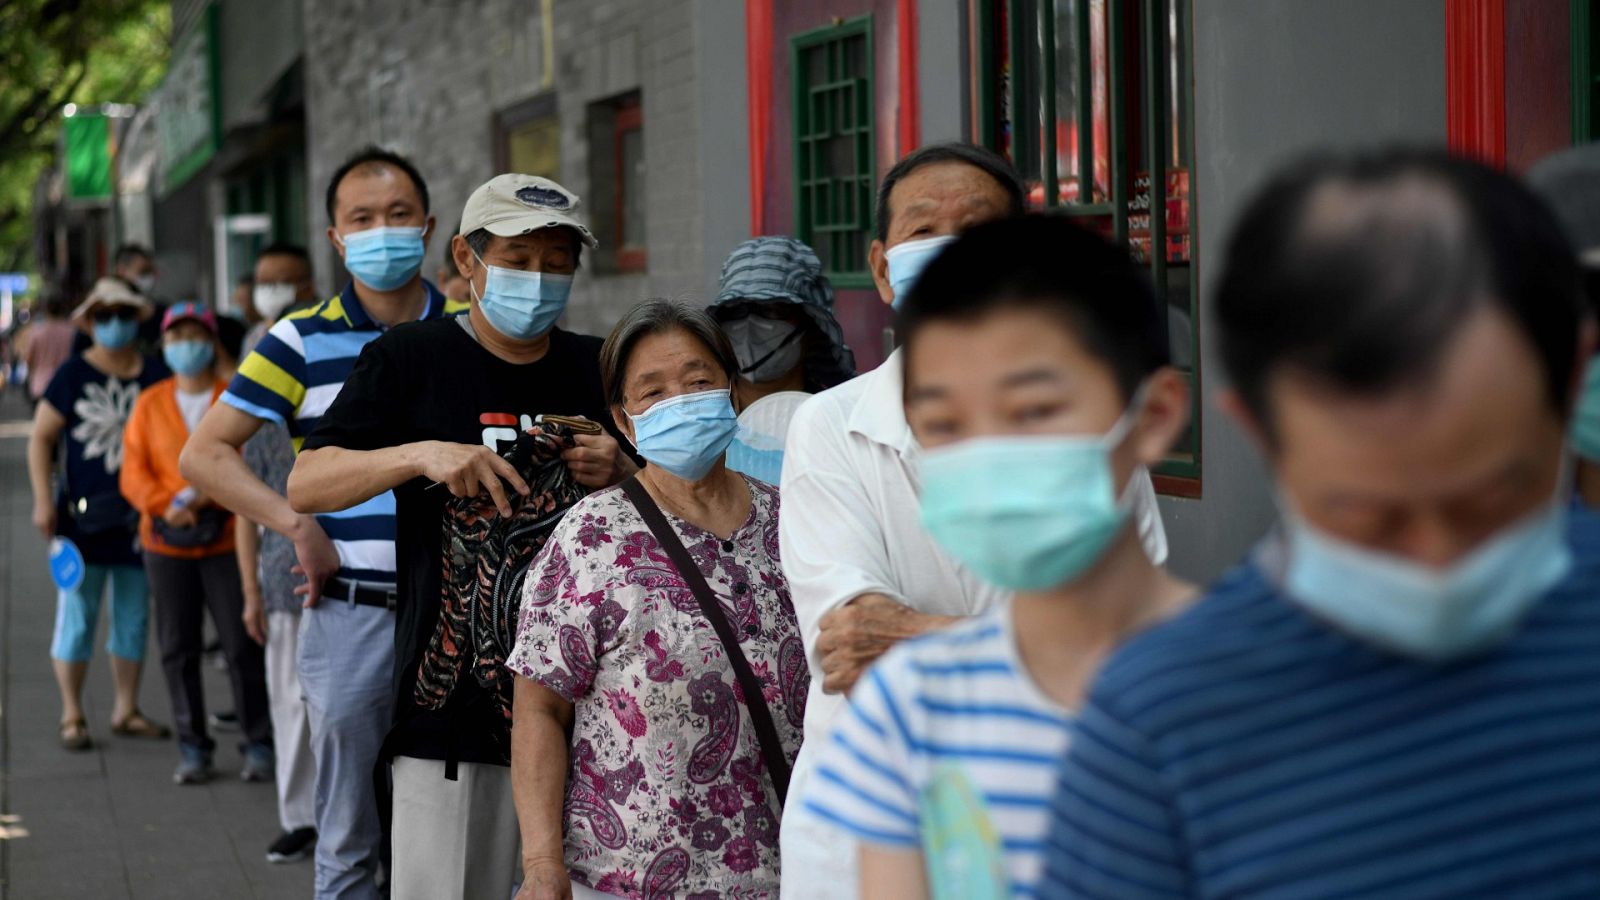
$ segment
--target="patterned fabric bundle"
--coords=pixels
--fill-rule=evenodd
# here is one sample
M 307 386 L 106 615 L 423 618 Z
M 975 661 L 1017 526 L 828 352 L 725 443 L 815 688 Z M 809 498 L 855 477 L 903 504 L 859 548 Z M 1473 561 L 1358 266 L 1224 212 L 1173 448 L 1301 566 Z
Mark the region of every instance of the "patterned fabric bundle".
M 575 445 L 574 434 L 599 434 L 600 426 L 587 420 L 542 415 L 505 455 L 531 488 L 527 497 L 508 490 L 513 515 L 502 518 L 489 495 L 453 499 L 446 505 L 441 586 L 441 608 L 437 626 L 420 662 L 413 700 L 423 709 L 442 710 L 465 671 L 491 696 L 508 723 L 511 717 L 512 684 L 504 663 L 515 641 L 525 574 L 561 518 L 588 490 L 574 481 L 560 454 Z

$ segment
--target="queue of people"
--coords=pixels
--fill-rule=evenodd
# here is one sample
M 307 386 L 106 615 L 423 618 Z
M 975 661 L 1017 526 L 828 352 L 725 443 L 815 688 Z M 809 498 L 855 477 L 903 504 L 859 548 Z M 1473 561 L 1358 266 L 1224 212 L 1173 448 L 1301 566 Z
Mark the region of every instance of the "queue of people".
M 70 318 L 93 345 L 63 364 L 40 400 L 30 458 L 38 527 L 78 542 L 88 576 L 61 596 L 53 655 L 63 695 L 63 745 L 90 741 L 78 700 L 102 594 L 111 595 L 117 733 L 166 737 L 133 703 L 152 604 L 180 747 L 180 783 L 209 778 L 216 761 L 197 673 L 203 610 L 215 619 L 243 732 L 242 777 L 278 781 L 281 834 L 268 856 L 282 862 L 313 852 L 317 898 L 1334 896 L 1580 895 L 1600 891 L 1600 605 L 1600 525 L 1587 510 L 1581 429 L 1600 409 L 1588 370 L 1598 332 L 1574 243 L 1600 245 L 1510 176 L 1429 151 L 1395 150 L 1306 161 L 1271 180 L 1235 226 L 1216 300 L 1227 411 L 1259 446 L 1275 478 L 1282 522 L 1237 568 L 1209 587 L 1175 578 L 1149 472 L 1189 425 L 1189 382 L 1171 363 L 1165 308 L 1128 254 L 1072 220 L 1029 214 L 1017 173 L 987 150 L 950 143 L 913 151 L 881 183 L 869 260 L 879 298 L 893 307 L 898 348 L 880 368 L 857 376 L 817 254 L 792 237 L 756 237 L 731 251 L 710 304 L 645 299 L 601 339 L 560 327 L 595 243 L 578 196 L 543 176 L 503 173 L 475 190 L 444 241 L 421 173 L 405 158 L 373 147 L 352 157 L 327 184 L 328 238 L 353 280 L 319 302 L 304 249 L 277 245 L 260 253 L 248 292 L 257 324 L 229 377 L 211 310 L 179 303 L 161 315 L 161 360 L 140 355 L 133 337 L 154 309 L 133 284 L 106 278 Z M 455 287 L 444 293 L 420 273 L 441 243 Z M 51 452 L 67 461 L 52 487 Z

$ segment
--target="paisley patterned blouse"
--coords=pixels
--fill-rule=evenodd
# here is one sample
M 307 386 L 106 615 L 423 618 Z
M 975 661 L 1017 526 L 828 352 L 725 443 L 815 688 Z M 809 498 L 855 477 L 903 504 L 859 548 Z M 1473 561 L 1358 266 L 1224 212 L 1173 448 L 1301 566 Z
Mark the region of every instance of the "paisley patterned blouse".
M 517 641 L 507 666 L 572 701 L 575 709 L 565 807 L 565 857 L 573 880 L 600 891 L 627 897 L 777 897 L 779 873 L 778 836 L 779 809 L 750 718 L 718 638 L 690 591 L 619 487 L 589 495 L 568 513 L 529 572 Z M 777 490 L 747 478 L 753 501 L 750 518 L 728 541 L 666 514 L 719 600 L 758 679 L 791 763 L 799 749 L 809 674 L 779 556 Z

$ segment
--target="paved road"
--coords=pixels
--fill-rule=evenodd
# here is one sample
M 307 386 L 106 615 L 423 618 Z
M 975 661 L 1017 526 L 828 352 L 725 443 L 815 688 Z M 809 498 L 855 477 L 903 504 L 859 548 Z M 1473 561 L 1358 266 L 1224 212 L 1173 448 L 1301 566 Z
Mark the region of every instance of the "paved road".
M 177 787 L 170 780 L 178 756 L 175 743 L 111 738 L 107 726 L 111 701 L 110 678 L 103 651 L 103 627 L 90 673 L 85 709 L 98 747 L 90 753 L 67 754 L 56 743 L 59 703 L 47 653 L 54 615 L 54 592 L 45 569 L 43 540 L 30 526 L 30 501 L 25 464 L 27 410 L 14 393 L 0 400 L 0 776 L 0 899 L 51 900 L 55 898 L 303 898 L 311 896 L 311 864 L 270 865 L 264 851 L 278 831 L 273 786 L 241 783 L 236 776 L 240 759 L 230 735 L 220 736 L 217 762 L 223 777 L 206 786 Z M 171 723 L 152 627 L 141 704 L 154 718 Z M 231 707 L 224 673 L 206 665 L 207 698 Z

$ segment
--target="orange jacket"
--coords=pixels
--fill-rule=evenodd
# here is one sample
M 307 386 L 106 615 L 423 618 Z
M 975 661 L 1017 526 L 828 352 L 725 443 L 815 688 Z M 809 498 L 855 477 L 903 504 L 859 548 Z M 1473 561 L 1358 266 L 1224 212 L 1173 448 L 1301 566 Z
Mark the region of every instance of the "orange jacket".
M 162 516 L 179 492 L 188 485 L 179 472 L 179 457 L 189 435 L 176 400 L 177 383 L 175 377 L 169 377 L 146 388 L 137 399 L 125 427 L 123 444 L 124 458 L 119 477 L 120 490 L 129 503 L 141 513 L 140 538 L 145 549 L 164 556 L 193 559 L 234 552 L 233 519 L 230 515 L 219 540 L 205 547 L 181 548 L 168 546 L 156 535 L 152 524 L 153 518 Z M 218 380 L 213 389 L 213 403 L 221 394 L 227 384 Z

